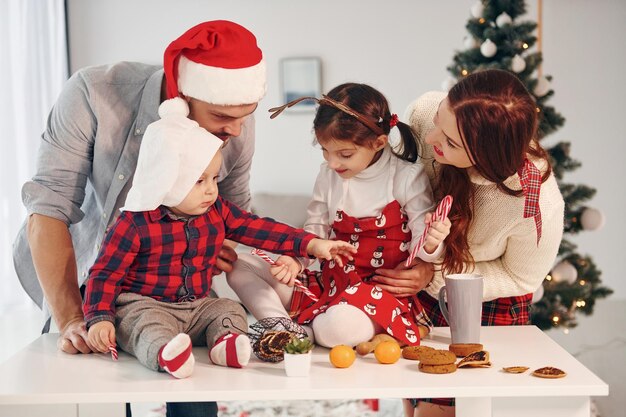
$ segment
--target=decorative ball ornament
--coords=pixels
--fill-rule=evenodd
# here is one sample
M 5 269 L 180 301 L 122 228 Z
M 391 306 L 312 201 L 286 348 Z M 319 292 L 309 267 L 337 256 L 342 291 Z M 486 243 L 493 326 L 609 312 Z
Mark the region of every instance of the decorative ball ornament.
M 449 91 L 457 82 L 457 80 L 451 77 L 448 77 L 442 82 L 441 87 L 443 91 Z
M 511 16 L 506 13 L 507 12 L 502 12 L 496 19 L 496 23 L 498 27 L 502 27 L 505 25 L 511 24 L 513 20 L 512 20 Z
M 582 226 L 584 230 L 597 230 L 601 229 L 604 225 L 606 220 L 604 214 L 601 210 L 591 207 L 587 207 L 582 213 L 580 221 Z
M 490 39 L 486 39 L 482 44 L 480 48 L 481 54 L 486 57 L 489 58 L 494 56 L 497 52 L 497 46 Z
M 577 278 L 578 273 L 576 268 L 572 264 L 567 261 L 562 261 L 555 266 L 551 271 L 551 275 L 555 283 L 556 282 L 565 282 L 571 284 L 575 282 Z
M 472 5 L 470 9 L 470 11 L 471 15 L 475 18 L 481 18 L 483 14 L 484 8 L 484 4 L 480 1 L 478 1 Z
M 533 92 L 537 97 L 541 97 L 545 95 L 550 91 L 551 87 L 549 80 L 545 77 L 542 77 L 538 79 L 538 83 L 537 84 L 533 90 Z
M 472 36 L 465 36 L 463 39 L 463 44 L 466 49 L 472 49 L 478 46 L 478 42 L 477 39 Z
M 533 294 L 532 298 L 531 303 L 534 304 L 541 300 L 543 297 L 544 293 L 544 289 L 543 285 L 542 285 L 537 288 L 537 289 Z
M 511 64 L 511 70 L 516 73 L 521 73 L 526 67 L 526 62 L 520 55 L 516 54 L 513 58 Z

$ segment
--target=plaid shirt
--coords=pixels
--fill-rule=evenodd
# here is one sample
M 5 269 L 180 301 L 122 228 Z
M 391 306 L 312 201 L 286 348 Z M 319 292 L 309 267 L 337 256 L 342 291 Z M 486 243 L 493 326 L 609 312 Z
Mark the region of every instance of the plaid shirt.
M 88 326 L 101 320 L 115 321 L 115 301 L 120 292 L 132 292 L 151 297 L 159 301 L 172 302 L 190 301 L 208 296 L 211 286 L 213 266 L 225 239 L 233 240 L 249 246 L 292 256 L 307 256 L 306 247 L 315 235 L 291 227 L 268 218 L 259 218 L 218 197 L 215 203 L 206 214 L 185 220 L 173 219 L 166 208 L 161 206 L 154 210 L 142 212 L 123 212 L 108 233 L 95 263 L 91 269 L 87 283 L 83 308 Z

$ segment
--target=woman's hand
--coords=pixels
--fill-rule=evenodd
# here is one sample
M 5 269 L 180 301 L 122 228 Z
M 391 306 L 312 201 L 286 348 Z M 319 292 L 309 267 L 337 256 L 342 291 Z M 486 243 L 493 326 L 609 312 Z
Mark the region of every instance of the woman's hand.
M 394 295 L 398 298 L 401 298 L 415 295 L 429 284 L 433 277 L 434 273 L 433 264 L 417 259 L 408 268 L 404 266 L 404 262 L 401 262 L 395 269 L 378 269 L 372 279 L 378 286 Z
M 350 261 L 354 259 L 352 255 L 358 251 L 349 243 L 344 241 L 326 240 L 317 238 L 310 241 L 307 247 L 307 253 L 317 258 L 328 260 L 333 260 L 341 267 L 343 267 L 343 258 L 346 258 Z
M 91 326 L 88 331 L 88 337 L 89 343 L 93 346 L 96 351 L 104 353 L 109 352 L 109 347 L 111 346 L 115 347 L 116 343 L 115 334 L 115 328 L 112 322 L 108 321 L 100 321 Z
M 280 282 L 287 285 L 291 287 L 294 285 L 294 281 L 297 276 L 302 270 L 302 265 L 295 259 L 291 257 L 282 255 L 278 258 L 273 266 L 270 267 L 270 272 L 272 276 Z

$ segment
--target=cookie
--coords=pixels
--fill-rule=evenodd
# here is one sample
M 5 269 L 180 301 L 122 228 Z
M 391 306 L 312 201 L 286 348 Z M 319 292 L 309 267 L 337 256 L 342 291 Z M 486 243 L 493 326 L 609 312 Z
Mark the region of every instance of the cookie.
M 522 373 L 528 370 L 529 368 L 530 367 L 522 366 L 512 366 L 510 367 L 503 367 L 502 370 L 507 373 Z
M 457 368 L 454 363 L 449 364 L 437 365 L 427 365 L 420 362 L 418 368 L 421 372 L 433 374 L 444 374 L 451 373 L 455 372 Z
M 457 357 L 464 357 L 474 352 L 483 350 L 483 345 L 479 343 L 454 343 L 449 345 L 449 350 L 456 354 Z
M 561 378 L 567 376 L 566 372 L 565 372 L 560 369 L 553 367 L 545 367 L 534 370 L 532 373 L 533 376 L 544 378 Z
M 408 346 L 402 349 L 402 357 L 406 359 L 413 360 L 420 360 L 424 353 L 435 350 L 433 348 L 426 346 Z
M 465 367 L 490 367 L 491 365 L 489 358 L 489 352 L 483 350 L 471 353 L 462 359 L 457 365 L 458 368 Z
M 429 365 L 441 365 L 454 364 L 456 361 L 456 355 L 450 351 L 446 350 L 437 350 L 433 349 L 432 351 L 426 351 L 421 355 L 420 364 Z

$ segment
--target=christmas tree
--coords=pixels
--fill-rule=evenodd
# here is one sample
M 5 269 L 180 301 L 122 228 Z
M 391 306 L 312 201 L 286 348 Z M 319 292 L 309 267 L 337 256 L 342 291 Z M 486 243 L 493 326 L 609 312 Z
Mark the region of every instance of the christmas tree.
M 536 23 L 518 20 L 526 11 L 525 1 L 516 0 L 483 0 L 475 3 L 470 10 L 471 16 L 466 26 L 469 33 L 464 40 L 465 50 L 456 53 L 448 70 L 454 77 L 444 82 L 447 89 L 458 79 L 481 69 L 496 68 L 512 72 L 523 82 L 535 98 L 539 115 L 539 140 L 554 132 L 565 123 L 565 119 L 546 102 L 555 94 L 550 85 L 551 76 L 541 76 L 542 53 L 536 50 L 531 51 L 538 39 L 534 34 L 537 27 Z M 589 256 L 579 254 L 575 244 L 565 238 L 561 242 L 556 265 L 533 296 L 531 319 L 532 323 L 543 329 L 558 327 L 571 328 L 576 326 L 576 313 L 592 314 L 596 300 L 609 296 L 614 291 L 601 285 L 600 272 Z M 596 190 L 587 186 L 562 182 L 564 174 L 579 167 L 580 163 L 570 157 L 570 143 L 561 142 L 547 149 L 551 159 L 553 170 L 565 202 L 565 236 L 601 227 L 604 219 L 601 211 L 582 205 L 594 196 Z

